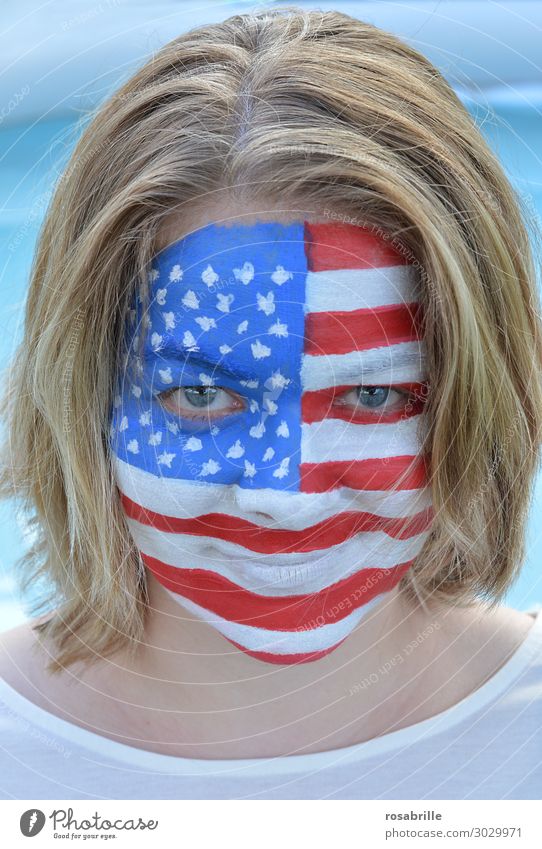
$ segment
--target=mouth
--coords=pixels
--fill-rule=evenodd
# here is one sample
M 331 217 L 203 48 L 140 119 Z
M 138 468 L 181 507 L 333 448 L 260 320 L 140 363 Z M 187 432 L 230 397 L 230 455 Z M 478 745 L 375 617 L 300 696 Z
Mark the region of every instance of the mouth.
M 379 560 L 374 551 L 368 551 L 359 543 L 353 553 L 354 545 L 349 545 L 350 553 L 326 550 L 311 553 L 304 558 L 288 559 L 288 563 L 277 563 L 275 556 L 267 559 L 257 558 L 208 560 L 210 566 L 220 563 L 220 574 L 226 577 L 235 584 L 249 588 L 256 593 L 266 595 L 296 595 L 299 591 L 304 594 L 321 592 L 325 588 L 339 583 L 365 568 L 370 572 L 372 567 L 365 565 L 369 562 L 374 563 Z M 387 568 L 395 568 L 396 563 L 388 563 Z
M 306 552 L 288 552 L 275 548 L 269 553 L 254 552 L 237 543 L 220 539 L 186 534 L 171 534 L 158 532 L 152 528 L 129 519 L 128 523 L 138 549 L 160 568 L 172 575 L 188 572 L 193 573 L 199 572 L 214 575 L 217 581 L 225 579 L 232 584 L 259 595 L 281 595 L 296 594 L 301 586 L 304 593 L 313 593 L 335 584 L 365 568 L 368 574 L 375 570 L 388 570 L 413 559 L 419 552 L 428 534 L 422 532 L 407 539 L 393 539 L 382 531 L 357 533 L 337 545 L 313 549 Z

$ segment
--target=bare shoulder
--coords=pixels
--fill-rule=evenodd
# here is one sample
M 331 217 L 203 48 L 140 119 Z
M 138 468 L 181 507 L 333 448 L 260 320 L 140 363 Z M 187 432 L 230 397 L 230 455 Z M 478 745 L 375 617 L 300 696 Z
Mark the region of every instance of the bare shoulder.
M 483 602 L 466 608 L 456 607 L 450 609 L 450 614 L 439 617 L 441 640 L 454 646 L 449 654 L 466 659 L 474 677 L 483 679 L 488 675 L 494 674 L 511 656 L 527 638 L 535 622 L 536 614 L 532 614 L 503 605 L 490 607 Z
M 46 616 L 29 620 L 0 634 L 0 678 L 25 698 L 47 711 L 71 722 L 87 727 L 92 727 L 92 715 L 97 715 L 104 700 L 100 688 L 93 690 L 92 681 L 99 683 L 104 672 L 103 665 L 98 661 L 89 675 L 78 662 L 68 668 L 52 673 L 47 667 L 55 653 L 41 634 L 35 628 Z M 107 705 L 107 710 L 112 717 L 114 714 L 114 706 Z
M 50 658 L 48 651 L 34 627 L 47 617 L 39 617 L 26 621 L 19 625 L 0 633 L 0 678 L 26 697 L 36 701 L 36 693 L 42 689 L 47 677 L 46 666 Z
M 517 640 L 521 641 L 534 624 L 536 618 L 536 614 L 532 614 L 503 605 L 499 605 L 493 608 L 487 608 L 482 604 L 479 609 L 479 616 L 478 621 L 489 631 L 494 631 L 502 634 L 503 640 L 513 645 Z
M 39 623 L 39 619 L 27 620 L 21 624 L 0 633 L 0 671 L 4 672 L 20 659 L 28 659 L 28 655 L 36 648 L 37 642 L 37 636 L 34 626 Z
M 524 640 L 536 621 L 536 613 L 529 613 L 504 606 L 496 607 L 494 621 L 499 628 L 502 628 L 504 639 L 510 641 L 511 645 L 511 651 L 518 647 Z

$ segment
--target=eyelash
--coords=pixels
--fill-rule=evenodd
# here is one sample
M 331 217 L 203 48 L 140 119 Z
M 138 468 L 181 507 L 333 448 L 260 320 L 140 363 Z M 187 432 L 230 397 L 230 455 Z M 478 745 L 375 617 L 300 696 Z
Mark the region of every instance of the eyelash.
M 193 422 L 217 421 L 225 418 L 233 412 L 237 412 L 243 409 L 246 409 L 246 405 L 238 404 L 237 408 L 226 412 L 220 411 L 221 415 L 213 416 L 208 407 L 204 415 L 198 415 L 196 414 L 184 415 L 180 412 L 176 414 L 188 421 Z M 338 397 L 342 398 L 346 395 L 360 390 L 379 389 L 394 391 L 405 400 L 405 404 L 409 400 L 416 398 L 415 393 L 401 389 L 396 388 L 392 386 L 380 385 L 375 386 L 362 384 L 349 389 Z M 172 388 L 161 393 L 157 396 L 160 401 L 167 400 L 174 392 L 198 389 L 214 389 L 224 392 L 231 397 L 232 390 L 228 390 L 223 387 L 218 386 L 208 387 L 202 384 L 198 385 L 186 386 L 180 386 Z M 340 406 L 348 406 L 347 402 L 339 402 L 335 405 Z M 370 410 L 372 407 L 362 407 L 362 405 L 353 405 L 353 407 L 358 406 L 365 410 Z M 383 409 L 383 405 L 372 408 L 378 411 Z M 389 392 L 384 402 L 388 401 Z M 239 398 L 241 397 L 234 393 Z

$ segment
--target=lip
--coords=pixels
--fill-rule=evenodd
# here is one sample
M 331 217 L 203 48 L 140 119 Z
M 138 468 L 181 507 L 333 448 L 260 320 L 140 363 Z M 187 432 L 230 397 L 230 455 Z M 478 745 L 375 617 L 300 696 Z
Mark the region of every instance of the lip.
M 248 562 L 238 563 L 230 558 L 221 559 L 217 557 L 215 562 L 221 562 L 220 574 L 237 586 L 243 587 L 256 594 L 267 595 L 282 595 L 286 596 L 322 591 L 320 586 L 311 589 L 310 582 L 318 580 L 322 573 L 328 573 L 327 567 L 320 562 L 307 563 L 300 561 L 290 565 L 273 565 L 269 563 L 255 562 Z M 344 565 L 344 573 L 334 574 L 329 573 L 329 585 L 334 584 L 351 574 Z M 207 568 L 212 571 L 213 561 L 210 556 Z
M 381 532 L 376 534 L 368 533 L 356 534 L 337 545 L 316 549 L 306 553 L 278 553 L 262 554 L 249 551 L 232 542 L 189 535 L 165 534 L 128 518 L 128 524 L 137 547 L 144 553 L 158 562 L 182 569 L 196 569 L 216 572 L 236 584 L 258 592 L 258 587 L 272 582 L 276 587 L 282 584 L 296 585 L 303 580 L 321 583 L 324 576 L 327 584 L 335 583 L 347 575 L 362 568 L 375 569 L 389 569 L 416 556 L 424 542 L 427 534 L 421 533 L 404 540 L 393 539 Z
M 307 587 L 307 581 L 316 580 L 324 574 L 329 580 L 329 585 L 335 584 L 353 573 L 366 567 L 361 558 L 357 558 L 357 568 L 353 570 L 351 556 L 341 558 L 341 552 L 336 550 L 322 549 L 320 557 L 311 561 L 299 559 L 287 564 L 278 564 L 271 562 L 272 558 L 264 562 L 261 558 L 236 560 L 230 556 L 221 558 L 217 551 L 215 557 L 222 567 L 221 572 L 228 573 L 231 581 L 244 585 L 247 579 L 257 593 L 258 584 L 261 590 L 272 586 L 275 593 L 282 588 L 285 594 L 292 594 L 292 590 L 296 587 L 302 587 L 304 592 L 311 592 Z M 343 559 L 342 569 L 331 569 L 331 561 L 337 562 L 337 558 Z

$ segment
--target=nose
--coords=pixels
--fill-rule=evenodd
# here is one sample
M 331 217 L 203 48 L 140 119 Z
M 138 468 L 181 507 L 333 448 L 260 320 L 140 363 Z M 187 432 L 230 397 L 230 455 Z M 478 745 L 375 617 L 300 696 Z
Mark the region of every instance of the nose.
M 291 415 L 291 409 L 287 410 L 283 407 L 279 415 L 262 416 L 257 426 L 261 429 L 261 435 L 251 447 L 251 457 L 253 468 L 249 471 L 254 474 L 248 483 L 247 489 L 267 489 L 286 492 L 298 491 L 301 427 L 299 414 Z
M 240 442 L 245 450 L 236 462 L 238 474 L 235 480 L 235 490 L 238 509 L 246 515 L 250 513 L 255 522 L 282 522 L 291 507 L 291 500 L 288 496 L 299 493 L 299 472 L 301 437 L 301 394 L 291 380 L 275 381 L 269 379 L 260 387 L 263 391 L 245 421 L 243 433 L 240 437 Z
M 288 494 L 281 491 L 264 488 L 247 489 L 236 486 L 233 494 L 236 510 L 240 517 L 262 528 L 282 530 L 289 529 L 292 525 L 292 520 L 297 511 L 292 511 L 292 505 L 289 501 L 295 501 L 298 494 Z

